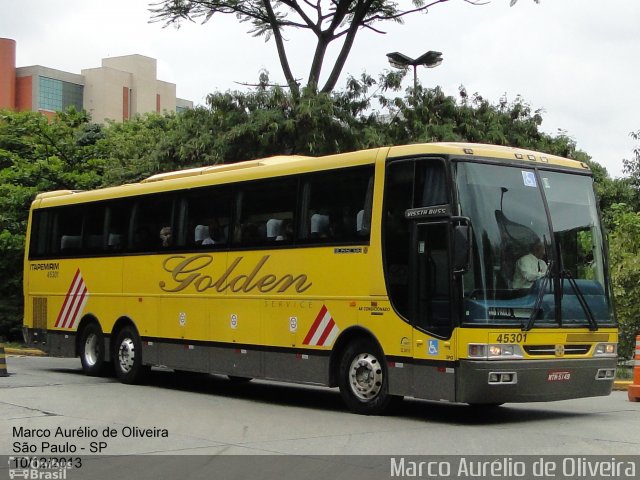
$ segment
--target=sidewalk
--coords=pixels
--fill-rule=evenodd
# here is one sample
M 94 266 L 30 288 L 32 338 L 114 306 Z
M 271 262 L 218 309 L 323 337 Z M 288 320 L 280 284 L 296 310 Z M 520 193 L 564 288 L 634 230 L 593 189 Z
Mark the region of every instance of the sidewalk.
M 4 349 L 6 355 L 19 356 L 44 356 L 47 354 L 41 350 L 35 349 L 26 349 L 8 348 L 8 347 Z

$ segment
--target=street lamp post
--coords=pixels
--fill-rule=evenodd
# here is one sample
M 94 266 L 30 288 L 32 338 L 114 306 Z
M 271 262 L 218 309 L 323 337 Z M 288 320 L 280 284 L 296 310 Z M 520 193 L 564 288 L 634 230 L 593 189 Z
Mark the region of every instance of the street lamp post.
M 413 59 L 399 52 L 388 53 L 387 56 L 390 64 L 395 68 L 405 70 L 410 66 L 412 66 L 414 71 L 414 100 L 416 99 L 417 85 L 417 66 L 424 66 L 428 68 L 433 68 L 441 64 L 443 60 L 441 52 L 433 51 L 429 51 L 415 59 Z

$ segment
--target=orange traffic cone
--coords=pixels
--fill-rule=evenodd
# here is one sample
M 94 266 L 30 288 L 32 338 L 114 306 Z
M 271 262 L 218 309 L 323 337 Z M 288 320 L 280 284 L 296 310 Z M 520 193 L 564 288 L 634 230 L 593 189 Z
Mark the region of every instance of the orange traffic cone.
M 629 401 L 636 402 L 640 401 L 640 334 L 636 338 L 635 354 L 634 361 L 634 375 L 633 384 L 629 385 L 628 390 L 628 395 Z
M 7 369 L 4 345 L 0 343 L 0 377 L 4 377 L 9 376 Z

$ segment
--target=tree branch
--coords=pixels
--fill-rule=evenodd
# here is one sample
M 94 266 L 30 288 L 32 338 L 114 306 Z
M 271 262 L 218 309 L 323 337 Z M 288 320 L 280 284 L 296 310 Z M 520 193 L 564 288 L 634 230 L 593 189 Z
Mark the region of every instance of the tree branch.
M 343 44 L 332 70 L 327 81 L 321 91 L 327 93 L 334 89 L 341 72 L 345 64 L 352 47 L 358 30 L 362 24 L 374 0 L 358 0 L 352 14 L 353 16 Z
M 291 71 L 279 25 L 271 4 L 271 0 L 262 0 L 269 19 L 276 44 L 280 62 L 288 85 L 295 99 L 299 96 L 299 87 Z
M 310 17 L 308 17 L 306 13 L 300 6 L 297 1 L 287 0 L 280 0 L 281 3 L 287 6 L 297 13 L 302 19 L 305 23 L 307 28 L 313 29 L 315 33 L 317 28 L 316 23 L 312 21 Z
M 333 18 L 331 23 L 327 29 L 316 34 L 318 39 L 311 67 L 309 73 L 308 84 L 317 88 L 319 81 L 322 67 L 329 43 L 334 40 L 334 34 L 335 30 L 342 22 L 349 12 L 349 8 L 351 1 L 344 0 L 337 4 L 335 12 L 333 14 Z M 318 22 L 320 27 L 325 17 L 320 16 Z
M 368 18 L 363 21 L 363 25 L 373 22 L 378 21 L 391 20 L 395 20 L 407 15 L 415 13 L 427 11 L 431 7 L 437 4 L 442 3 L 448 2 L 450 0 L 436 0 L 428 4 L 409 10 L 401 11 L 393 15 L 374 15 Z M 473 3 L 473 0 L 463 0 L 469 3 Z

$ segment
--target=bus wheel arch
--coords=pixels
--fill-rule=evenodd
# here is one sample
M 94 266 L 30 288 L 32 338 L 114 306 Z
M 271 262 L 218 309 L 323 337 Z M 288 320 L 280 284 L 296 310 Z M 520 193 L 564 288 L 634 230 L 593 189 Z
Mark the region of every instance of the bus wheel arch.
M 86 315 L 81 321 L 77 330 L 75 354 L 80 357 L 83 371 L 86 375 L 93 376 L 100 376 L 105 373 L 109 358 L 109 354 L 106 339 L 99 322 L 95 316 L 91 315 Z
M 331 351 L 329 371 L 329 387 L 337 387 L 338 385 L 340 361 L 348 345 L 360 339 L 364 339 L 369 340 L 374 343 L 381 352 L 382 350 L 379 343 L 371 331 L 359 326 L 355 326 L 347 329 L 339 335 Z
M 141 382 L 150 368 L 142 363 L 142 341 L 138 330 L 133 321 L 127 317 L 121 317 L 116 323 L 112 331 L 112 356 L 114 363 L 114 369 L 117 377 L 122 383 L 131 384 L 136 384 Z
M 392 401 L 393 396 L 389 394 L 389 385 L 388 372 L 383 350 L 374 335 L 364 329 L 356 327 L 345 333 L 336 344 L 330 362 L 333 367 L 331 382 L 337 382 L 342 398 L 349 409 L 357 414 L 372 415 L 383 413 Z

